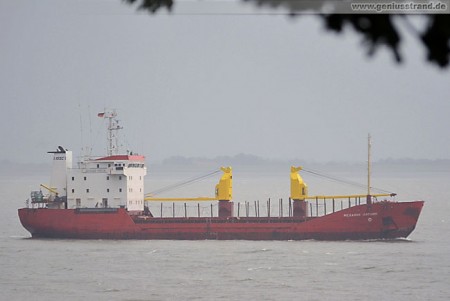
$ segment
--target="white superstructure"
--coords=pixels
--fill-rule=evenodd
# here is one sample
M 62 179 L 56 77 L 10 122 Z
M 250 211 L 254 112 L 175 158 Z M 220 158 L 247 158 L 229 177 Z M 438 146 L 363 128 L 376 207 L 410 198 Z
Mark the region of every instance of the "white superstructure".
M 69 209 L 80 208 L 125 208 L 129 211 L 140 212 L 144 211 L 144 178 L 147 173 L 144 156 L 128 153 L 120 156 L 117 131 L 123 128 L 118 123 L 116 111 L 99 113 L 98 116 L 108 120 L 108 133 L 107 156 L 99 158 L 84 157 L 75 167 L 72 162 L 72 152 L 59 146 L 56 151 L 48 152 L 53 154 L 53 166 L 50 186 L 40 185 L 51 193 L 44 197 L 41 191 L 32 192 L 32 202 L 37 203 L 48 203 L 48 208 L 65 208 Z
M 126 208 L 130 211 L 144 211 L 144 177 L 146 174 L 145 157 L 138 155 L 113 155 L 97 159 L 87 160 L 79 163 L 77 168 L 68 169 L 67 176 L 67 208 L 113 208 L 122 207 Z

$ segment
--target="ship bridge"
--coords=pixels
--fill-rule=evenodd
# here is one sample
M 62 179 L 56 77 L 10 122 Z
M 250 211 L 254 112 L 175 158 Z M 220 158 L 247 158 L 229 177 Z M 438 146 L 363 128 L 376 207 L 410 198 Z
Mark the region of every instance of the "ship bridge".
M 125 155 L 112 155 L 95 159 L 84 160 L 78 164 L 78 168 L 73 168 L 68 171 L 67 184 L 67 195 L 68 208 L 96 208 L 122 207 L 126 208 L 130 211 L 140 212 L 144 210 L 144 177 L 147 173 L 147 169 L 145 165 L 145 157 L 141 155 L 136 155 L 129 154 Z

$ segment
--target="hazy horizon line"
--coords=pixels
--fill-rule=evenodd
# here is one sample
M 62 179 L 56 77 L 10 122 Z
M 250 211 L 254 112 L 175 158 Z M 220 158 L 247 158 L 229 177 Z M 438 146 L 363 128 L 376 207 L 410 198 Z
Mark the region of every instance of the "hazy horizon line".
M 351 170 L 355 168 L 359 169 L 367 165 L 367 161 L 349 161 L 341 160 L 319 161 L 297 159 L 266 158 L 250 154 L 241 153 L 231 156 L 226 155 L 211 157 L 206 157 L 171 156 L 159 161 L 152 161 L 146 158 L 147 166 L 157 170 L 161 170 L 165 168 L 171 171 L 175 168 L 180 170 L 210 168 L 218 168 L 221 166 L 231 166 L 251 168 L 279 168 L 292 165 L 299 166 L 323 167 L 332 170 Z M 439 171 L 450 171 L 450 159 L 418 159 L 405 157 L 403 158 L 386 158 L 374 160 L 372 166 L 385 166 L 387 171 L 393 168 L 411 171 L 424 171 L 428 170 Z M 8 159 L 2 159 L 0 163 L 2 167 L 1 173 L 19 172 L 35 172 L 41 170 L 49 170 L 51 165 L 51 160 L 44 162 L 36 162 L 32 163 L 12 161 Z

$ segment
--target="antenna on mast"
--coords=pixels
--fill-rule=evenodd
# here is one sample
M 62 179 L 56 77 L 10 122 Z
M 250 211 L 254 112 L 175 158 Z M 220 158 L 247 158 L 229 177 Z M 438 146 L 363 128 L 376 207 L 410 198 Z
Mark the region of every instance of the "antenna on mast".
M 118 135 L 118 131 L 124 128 L 119 125 L 119 120 L 116 118 L 117 116 L 116 110 L 110 110 L 112 111 L 107 111 L 100 113 L 98 113 L 98 117 L 108 119 L 107 138 L 107 154 L 108 156 L 117 155 L 119 152 Z
M 80 127 L 81 141 L 81 156 L 82 161 L 86 161 L 87 160 L 91 157 L 92 145 L 92 128 L 90 114 L 90 110 L 88 115 L 89 117 L 89 135 L 88 139 L 86 139 L 85 132 L 85 130 L 83 126 L 83 118 L 82 109 L 80 103 L 78 104 L 79 112 Z M 87 109 L 90 109 L 89 105 Z
M 368 137 L 368 152 L 367 171 L 367 203 L 370 204 L 371 204 L 371 136 L 369 132 Z

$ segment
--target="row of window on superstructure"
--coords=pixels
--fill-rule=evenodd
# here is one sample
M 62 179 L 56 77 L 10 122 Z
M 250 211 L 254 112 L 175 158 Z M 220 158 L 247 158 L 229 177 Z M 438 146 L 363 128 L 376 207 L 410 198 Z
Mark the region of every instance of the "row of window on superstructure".
M 114 163 L 114 166 L 117 167 L 124 167 L 127 165 L 124 163 Z M 107 168 L 111 167 L 111 163 L 108 163 L 107 167 L 109 167 Z M 96 168 L 100 168 L 100 164 L 95 165 L 98 167 Z M 143 168 L 143 163 L 142 166 Z M 132 166 L 135 167 L 137 166 Z
M 133 192 L 133 188 L 129 188 L 128 190 L 129 192 Z M 89 193 L 90 191 L 90 190 L 88 187 L 86 190 L 86 193 Z M 108 187 L 106 190 L 107 194 L 108 192 L 109 194 L 110 190 Z M 121 193 L 122 192 L 122 188 L 119 188 L 119 192 Z M 75 189 L 72 189 L 71 192 L 74 193 L 75 193 Z M 139 188 L 139 192 L 142 192 L 142 188 Z
M 142 200 L 129 200 L 128 203 L 128 205 L 133 205 L 133 203 L 136 205 L 142 205 L 144 201 Z
M 144 164 L 136 163 L 132 163 L 128 164 L 129 169 L 130 167 L 133 168 L 143 168 L 144 166 Z
M 73 181 L 75 181 L 75 177 L 73 175 L 71 179 Z M 110 176 L 106 176 L 106 180 L 110 180 Z M 84 182 L 85 181 L 87 180 L 87 176 L 82 177 L 84 178 Z M 117 177 L 120 179 L 118 180 L 122 180 L 122 176 Z M 140 177 L 140 181 L 142 179 L 141 175 Z M 132 179 L 131 177 L 130 181 Z
M 130 168 L 143 168 L 144 166 L 144 164 L 142 163 L 129 163 L 128 166 Z M 124 163 L 114 163 L 114 167 L 124 167 L 127 165 Z M 99 168 L 100 168 L 100 164 L 97 164 L 96 167 Z M 111 163 L 109 163 L 108 166 L 108 168 L 111 167 Z

